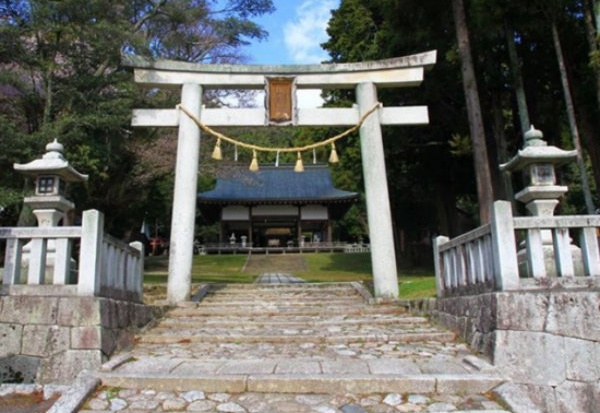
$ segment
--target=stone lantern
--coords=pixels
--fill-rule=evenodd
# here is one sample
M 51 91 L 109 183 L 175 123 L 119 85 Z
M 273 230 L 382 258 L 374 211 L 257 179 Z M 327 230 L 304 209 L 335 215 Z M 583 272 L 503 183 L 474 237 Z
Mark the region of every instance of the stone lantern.
M 64 147 L 56 140 L 46 145 L 46 153 L 40 158 L 25 164 L 14 164 L 14 169 L 19 172 L 35 178 L 35 195 L 24 198 L 24 203 L 31 207 L 40 227 L 50 227 L 57 226 L 61 219 L 64 219 L 67 213 L 74 208 L 74 203 L 65 198 L 65 190 L 68 182 L 84 182 L 89 177 L 76 171 L 63 156 Z
M 566 151 L 554 146 L 548 146 L 547 142 L 543 140 L 543 133 L 531 126 L 531 129 L 524 134 L 525 142 L 523 149 L 507 163 L 500 165 L 500 170 L 509 172 L 522 171 L 528 181 L 527 187 L 515 194 L 515 199 L 524 203 L 532 216 L 543 218 L 553 216 L 556 207 L 559 203 L 559 198 L 568 191 L 568 187 L 556 185 L 555 167 L 569 162 L 577 158 L 577 150 Z M 542 230 L 541 234 L 547 271 L 547 275 L 556 275 L 554 260 L 552 237 L 550 230 Z M 525 250 L 520 250 L 519 255 L 520 273 L 527 276 L 530 272 L 524 266 L 526 261 L 524 257 Z
M 65 223 L 68 212 L 74 209 L 75 205 L 65 197 L 67 182 L 84 182 L 89 177 L 76 171 L 63 156 L 64 147 L 56 140 L 46 145 L 46 153 L 40 158 L 25 164 L 13 164 L 14 169 L 19 172 L 35 178 L 35 195 L 24 198 L 24 204 L 31 207 L 40 228 L 56 227 L 61 220 Z M 56 248 L 54 240 L 49 239 L 46 246 L 46 268 L 45 273 L 46 283 L 52 276 L 54 269 Z M 22 267 L 25 269 L 29 267 L 29 256 L 31 249 L 30 243 L 23 246 Z M 28 271 L 22 271 L 23 276 Z

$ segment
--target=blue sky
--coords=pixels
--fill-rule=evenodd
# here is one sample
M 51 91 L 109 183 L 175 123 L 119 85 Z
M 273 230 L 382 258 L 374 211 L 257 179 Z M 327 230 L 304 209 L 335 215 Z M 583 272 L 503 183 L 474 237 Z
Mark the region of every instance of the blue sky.
M 254 42 L 249 46 L 245 47 L 243 51 L 249 58 L 248 64 L 309 64 L 320 63 L 328 58 L 327 54 L 321 49 L 320 44 L 327 40 L 326 28 L 328 21 L 331 16 L 330 11 L 339 7 L 340 0 L 273 0 L 276 11 L 257 20 L 269 33 L 268 40 L 261 42 Z

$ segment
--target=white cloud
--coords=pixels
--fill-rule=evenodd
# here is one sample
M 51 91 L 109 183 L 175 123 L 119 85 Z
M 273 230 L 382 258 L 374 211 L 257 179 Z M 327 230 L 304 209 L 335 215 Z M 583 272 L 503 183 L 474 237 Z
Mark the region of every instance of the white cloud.
M 327 58 L 327 54 L 319 45 L 327 40 L 326 28 L 331 15 L 331 10 L 337 8 L 339 4 L 339 0 L 305 0 L 296 10 L 296 18 L 284 24 L 284 42 L 288 52 L 294 62 L 300 64 L 310 64 L 319 63 Z

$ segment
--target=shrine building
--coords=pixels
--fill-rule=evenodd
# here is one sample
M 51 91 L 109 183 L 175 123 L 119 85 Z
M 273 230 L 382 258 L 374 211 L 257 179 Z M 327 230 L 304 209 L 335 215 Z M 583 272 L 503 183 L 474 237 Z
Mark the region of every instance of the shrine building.
M 332 223 L 342 218 L 351 206 L 359 197 L 358 193 L 341 190 L 334 187 L 328 166 L 324 164 L 305 165 L 303 172 L 294 172 L 294 165 L 261 166 L 260 170 L 254 172 L 243 166 L 228 170 L 225 175 L 217 178 L 215 189 L 198 194 L 198 206 L 205 219 L 220 223 L 219 246 L 233 245 L 246 248 L 296 248 L 315 247 L 315 245 L 331 246 L 333 241 Z

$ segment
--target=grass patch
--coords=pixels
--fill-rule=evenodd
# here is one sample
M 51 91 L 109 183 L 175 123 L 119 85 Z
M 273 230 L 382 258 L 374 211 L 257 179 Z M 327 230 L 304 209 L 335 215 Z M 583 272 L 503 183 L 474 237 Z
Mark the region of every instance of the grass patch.
M 192 283 L 199 283 L 211 282 L 222 283 L 252 283 L 256 277 L 251 274 L 247 274 L 242 272 L 247 256 L 245 255 L 195 255 L 193 258 L 192 275 Z M 168 275 L 168 256 L 154 256 L 146 258 L 145 264 L 144 283 L 166 283 Z
M 370 253 L 350 254 L 320 254 L 306 254 L 305 259 L 309 267 L 307 271 L 297 273 L 296 275 L 310 282 L 333 282 L 362 281 L 369 287 L 372 283 L 372 270 Z M 412 299 L 436 297 L 436 287 L 435 278 L 432 270 L 417 268 L 401 268 L 398 272 L 400 297 L 404 299 Z
M 370 254 L 366 253 L 349 254 L 333 253 L 315 253 L 311 254 L 302 254 L 308 267 L 307 271 L 301 271 L 294 274 L 310 282 L 335 282 L 358 281 L 370 282 L 372 278 L 371 271 L 371 263 Z
M 399 277 L 399 293 L 401 299 L 408 299 L 431 298 L 436 296 L 436 287 L 435 278 L 433 275 L 411 276 L 404 276 L 400 274 Z
M 370 254 L 366 253 L 351 254 L 333 253 L 311 253 L 302 255 L 308 269 L 294 272 L 294 275 L 302 278 L 309 282 L 335 282 L 362 281 L 368 286 L 372 285 L 371 261 Z M 247 257 L 246 255 L 198 255 L 193 257 L 192 278 L 192 283 L 203 283 L 207 282 L 224 283 L 252 283 L 259 274 L 243 272 Z M 398 273 L 400 294 L 401 299 L 411 299 L 435 297 L 436 293 L 435 279 L 431 269 L 417 269 L 408 267 L 399 269 Z M 168 274 L 168 256 L 147 257 L 144 280 L 146 284 L 166 283 Z

